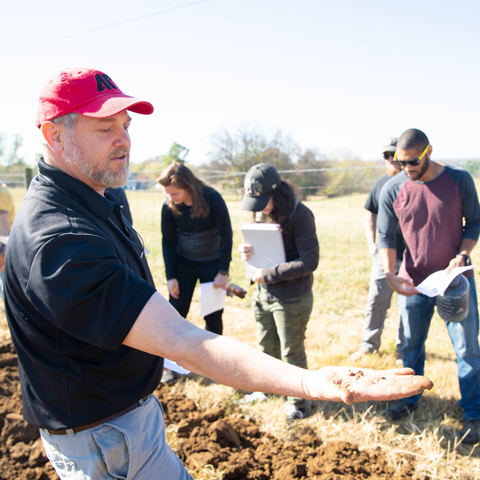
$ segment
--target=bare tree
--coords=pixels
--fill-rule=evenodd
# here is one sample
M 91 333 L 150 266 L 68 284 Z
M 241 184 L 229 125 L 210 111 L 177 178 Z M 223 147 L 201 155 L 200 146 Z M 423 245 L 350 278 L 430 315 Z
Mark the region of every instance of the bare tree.
M 203 169 L 223 171 L 227 173 L 246 172 L 254 165 L 260 163 L 268 163 L 280 170 L 293 169 L 293 159 L 298 149 L 294 141 L 280 130 L 276 130 L 273 134 L 268 135 L 256 125 L 248 124 L 242 124 L 236 130 L 223 129 L 211 137 L 210 163 L 202 167 Z M 235 186 L 241 185 L 243 181 L 243 176 L 237 176 L 234 181 Z
M 324 187 L 327 183 L 328 179 L 327 172 L 323 170 L 332 167 L 326 156 L 320 153 L 315 149 L 308 149 L 300 154 L 295 164 L 295 169 L 301 172 L 289 175 L 289 180 L 297 186 L 299 195 L 304 200 L 308 195 L 317 193 L 319 188 Z

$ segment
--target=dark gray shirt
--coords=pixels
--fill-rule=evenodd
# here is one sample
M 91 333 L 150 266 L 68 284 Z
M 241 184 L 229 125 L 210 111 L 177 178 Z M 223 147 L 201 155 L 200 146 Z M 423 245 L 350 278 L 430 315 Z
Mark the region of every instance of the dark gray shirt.
M 176 217 L 165 201 L 162 210 L 161 224 L 162 234 L 162 245 L 167 281 L 176 277 L 177 254 L 192 261 L 208 262 L 219 259 L 219 270 L 228 271 L 231 259 L 232 243 L 233 234 L 227 206 L 221 195 L 215 190 L 208 186 L 203 186 L 203 195 L 210 208 L 209 214 L 204 218 L 194 218 L 191 214 L 191 207 L 181 204 L 179 207 L 182 214 Z

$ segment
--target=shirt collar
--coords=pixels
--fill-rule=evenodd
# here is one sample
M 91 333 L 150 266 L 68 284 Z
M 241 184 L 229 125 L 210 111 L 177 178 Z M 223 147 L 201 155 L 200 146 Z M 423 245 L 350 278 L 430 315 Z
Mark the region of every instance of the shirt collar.
M 87 209 L 95 215 L 105 220 L 111 215 L 116 203 L 113 199 L 113 196 L 107 193 L 108 198 L 104 197 L 82 182 L 63 172 L 52 166 L 45 163 L 42 156 L 38 163 L 39 174 L 45 178 L 51 186 L 72 196 Z

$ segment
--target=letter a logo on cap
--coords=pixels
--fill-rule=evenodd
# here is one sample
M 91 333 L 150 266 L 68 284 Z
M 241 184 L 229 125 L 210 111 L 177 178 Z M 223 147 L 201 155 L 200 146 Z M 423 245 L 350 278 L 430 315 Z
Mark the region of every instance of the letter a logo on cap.
M 153 107 L 151 103 L 124 94 L 108 75 L 99 70 L 87 68 L 68 68 L 57 73 L 48 79 L 40 92 L 36 123 L 39 129 L 43 123 L 73 112 L 93 118 L 103 118 L 115 115 L 125 110 L 147 115 L 153 113 Z
M 104 74 L 96 74 L 95 76 L 97 84 L 97 90 L 100 92 L 104 91 L 106 87 L 109 90 L 114 89 L 118 89 L 118 88 L 114 83 L 113 81 L 108 75 Z

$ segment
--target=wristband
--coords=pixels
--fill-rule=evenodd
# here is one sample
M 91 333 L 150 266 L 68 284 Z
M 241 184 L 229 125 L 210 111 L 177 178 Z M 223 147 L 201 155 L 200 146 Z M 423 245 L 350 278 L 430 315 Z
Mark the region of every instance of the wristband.
M 456 255 L 456 258 L 460 258 L 460 257 L 464 259 L 465 265 L 466 266 L 467 266 L 471 265 L 471 261 L 469 255 L 460 253 Z
M 224 275 L 228 276 L 229 275 L 229 271 L 227 270 L 219 270 L 218 273 Z

